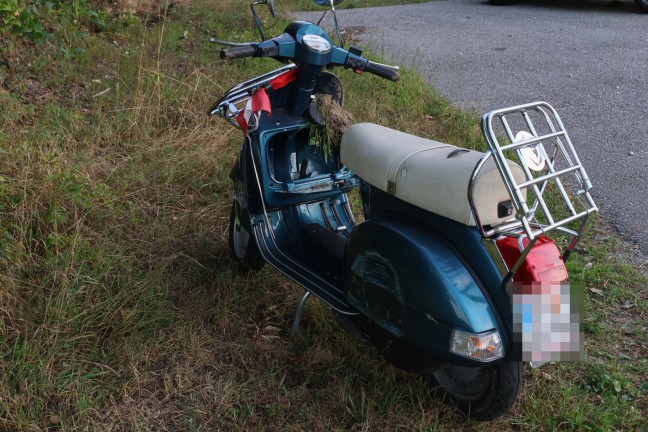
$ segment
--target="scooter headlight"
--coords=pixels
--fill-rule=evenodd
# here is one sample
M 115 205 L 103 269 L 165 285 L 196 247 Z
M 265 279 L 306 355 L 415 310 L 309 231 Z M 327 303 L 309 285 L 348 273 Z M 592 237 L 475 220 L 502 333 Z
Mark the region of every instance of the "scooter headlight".
M 452 333 L 450 344 L 450 351 L 455 354 L 475 360 L 479 361 L 486 362 L 498 359 L 504 356 L 504 350 L 501 338 L 499 334 L 496 330 L 483 334 L 473 334 L 454 329 Z

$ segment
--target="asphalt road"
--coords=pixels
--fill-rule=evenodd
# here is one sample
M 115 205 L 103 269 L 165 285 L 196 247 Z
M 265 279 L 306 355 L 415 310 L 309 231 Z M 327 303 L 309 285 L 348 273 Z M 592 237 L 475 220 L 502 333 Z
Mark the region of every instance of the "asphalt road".
M 538 100 L 546 101 L 556 108 L 594 185 L 592 193 L 600 209 L 622 236 L 639 247 L 645 255 L 648 250 L 648 14 L 639 14 L 632 0 L 621 3 L 605 1 L 524 1 L 512 6 L 501 7 L 489 5 L 485 0 L 442 0 L 423 4 L 378 8 L 338 10 L 338 19 L 343 29 L 352 31 L 359 45 L 380 53 L 395 64 L 416 68 L 445 96 L 462 108 L 473 109 L 481 114 L 491 110 Z M 321 14 L 303 14 L 299 18 L 316 22 Z

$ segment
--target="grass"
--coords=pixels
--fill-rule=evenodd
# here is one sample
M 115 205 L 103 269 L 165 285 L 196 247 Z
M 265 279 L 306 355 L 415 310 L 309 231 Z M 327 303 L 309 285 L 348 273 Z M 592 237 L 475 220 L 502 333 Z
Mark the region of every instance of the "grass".
M 269 268 L 250 278 L 238 275 L 226 249 L 226 229 L 230 199 L 228 171 L 240 143 L 240 133 L 221 120 L 206 118 L 205 111 L 227 87 L 275 66 L 272 61 L 219 62 L 217 49 L 206 41 L 208 33 L 227 39 L 252 40 L 257 35 L 246 8 L 234 0 L 218 2 L 196 0 L 179 4 L 162 21 L 144 23 L 139 18 L 123 14 L 107 22 L 102 33 L 73 36 L 81 29 L 68 24 L 40 47 L 6 34 L 0 47 L 0 430 L 408 430 L 640 430 L 646 417 L 646 280 L 617 258 L 624 248 L 599 219 L 569 266 L 573 278 L 584 281 L 586 292 L 587 361 L 526 371 L 523 393 L 510 415 L 486 425 L 466 421 L 444 406 L 420 378 L 400 372 L 383 362 L 372 349 L 353 341 L 338 328 L 327 308 L 314 300 L 307 304 L 299 334 L 294 340 L 286 338 L 301 290 Z M 347 87 L 347 105 L 359 120 L 368 120 L 436 139 L 476 148 L 483 145 L 475 115 L 458 111 L 440 97 L 412 71 L 405 70 L 400 84 L 339 71 Z M 283 22 L 268 31 L 278 35 Z

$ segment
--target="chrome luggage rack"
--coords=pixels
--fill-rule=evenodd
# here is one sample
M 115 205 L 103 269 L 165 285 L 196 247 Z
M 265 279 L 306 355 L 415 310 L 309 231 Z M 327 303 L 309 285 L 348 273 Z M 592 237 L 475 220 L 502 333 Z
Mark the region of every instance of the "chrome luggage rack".
M 504 280 L 505 285 L 511 279 L 539 237 L 557 229 L 571 236 L 572 240 L 563 254 L 563 260 L 567 259 L 580 239 L 589 216 L 598 210 L 589 192 L 592 185 L 556 110 L 544 101 L 527 104 L 491 111 L 482 117 L 482 129 L 489 147 L 473 172 L 468 189 L 468 197 L 475 220 L 484 237 L 503 235 L 517 238 L 521 256 Z M 480 170 L 491 156 L 498 168 L 511 199 L 515 218 L 498 225 L 488 227 L 481 224 L 473 200 L 473 186 Z M 506 159 L 514 161 L 522 168 L 525 178 L 521 183 L 516 180 Z
M 290 64 L 277 69 L 236 85 L 225 92 L 221 98 L 208 113 L 210 115 L 218 115 L 222 117 L 234 126 L 240 129 L 240 125 L 235 120 L 240 111 L 244 109 L 246 103 L 258 89 L 266 85 L 274 79 L 286 72 L 296 68 L 296 64 Z

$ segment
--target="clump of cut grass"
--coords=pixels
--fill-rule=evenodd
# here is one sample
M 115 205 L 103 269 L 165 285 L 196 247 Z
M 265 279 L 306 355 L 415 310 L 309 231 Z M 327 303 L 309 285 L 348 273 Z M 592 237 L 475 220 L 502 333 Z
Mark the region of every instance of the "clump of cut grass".
M 329 135 L 328 140 L 331 146 L 337 149 L 339 149 L 342 136 L 346 131 L 355 121 L 353 115 L 347 110 L 342 107 L 339 102 L 334 99 L 331 95 L 323 94 L 325 95 L 318 95 L 317 101 L 319 109 L 325 122 L 325 128 L 328 132 Z
M 341 106 L 330 94 L 319 94 L 315 96 L 318 109 L 319 123 L 311 123 L 309 136 L 311 145 L 318 149 L 328 158 L 334 150 L 339 152 L 342 136 L 346 129 L 355 122 L 352 114 Z

